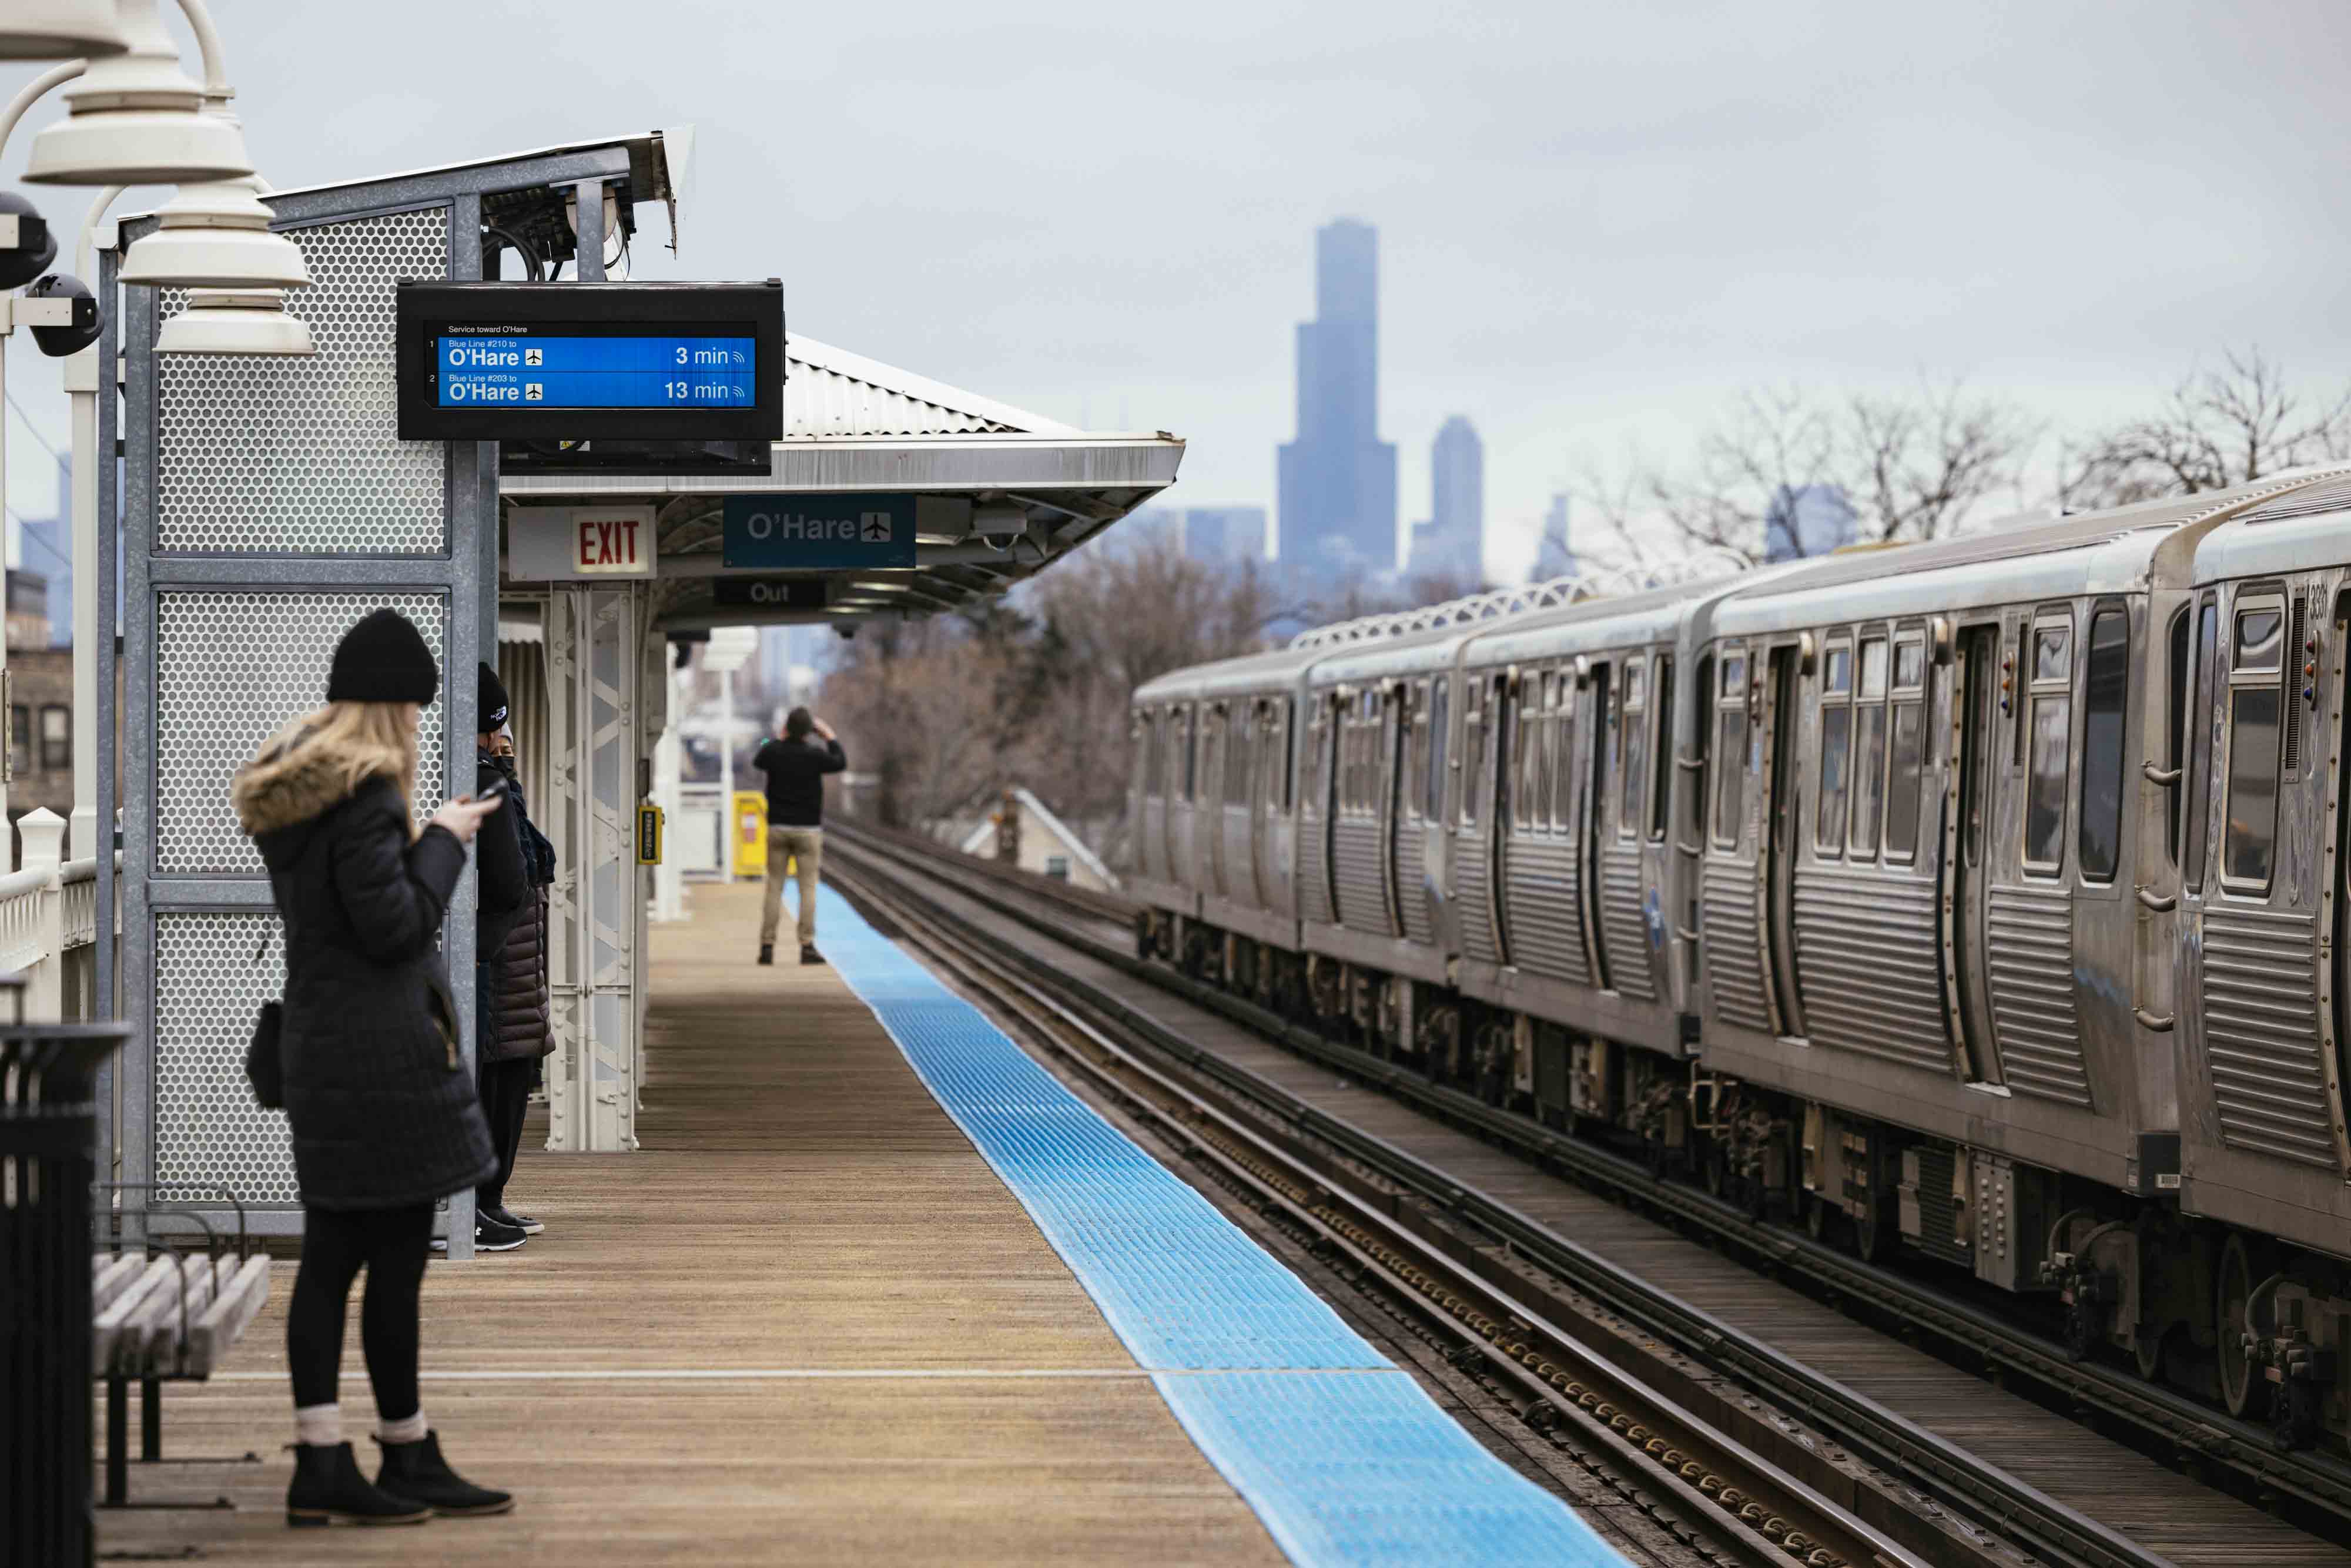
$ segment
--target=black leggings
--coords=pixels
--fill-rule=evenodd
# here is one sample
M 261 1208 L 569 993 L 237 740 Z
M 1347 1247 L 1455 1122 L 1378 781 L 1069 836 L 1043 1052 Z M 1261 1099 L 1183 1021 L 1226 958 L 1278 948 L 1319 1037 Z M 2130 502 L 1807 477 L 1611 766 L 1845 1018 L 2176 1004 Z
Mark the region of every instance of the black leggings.
M 435 1207 L 430 1203 L 393 1209 L 344 1211 L 306 1207 L 303 1249 L 287 1315 L 287 1353 L 296 1407 L 336 1404 L 349 1293 L 362 1265 L 369 1272 L 360 1323 L 363 1351 L 381 1419 L 403 1421 L 421 1408 L 418 1388 L 421 1284 L 428 1259 Z
M 476 1189 L 477 1210 L 503 1207 L 506 1187 L 513 1174 L 538 1065 L 536 1058 L 483 1063 L 478 1071 L 478 1085 L 483 1109 L 500 1163 L 496 1176 Z

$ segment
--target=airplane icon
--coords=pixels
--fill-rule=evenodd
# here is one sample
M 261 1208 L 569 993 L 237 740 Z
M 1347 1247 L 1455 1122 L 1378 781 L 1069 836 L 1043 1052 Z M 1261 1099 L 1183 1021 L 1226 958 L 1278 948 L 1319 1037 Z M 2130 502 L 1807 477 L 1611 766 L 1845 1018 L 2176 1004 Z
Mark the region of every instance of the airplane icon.
M 865 542 L 887 543 L 893 539 L 893 530 L 890 514 L 883 512 L 865 512 L 862 520 L 862 539 Z

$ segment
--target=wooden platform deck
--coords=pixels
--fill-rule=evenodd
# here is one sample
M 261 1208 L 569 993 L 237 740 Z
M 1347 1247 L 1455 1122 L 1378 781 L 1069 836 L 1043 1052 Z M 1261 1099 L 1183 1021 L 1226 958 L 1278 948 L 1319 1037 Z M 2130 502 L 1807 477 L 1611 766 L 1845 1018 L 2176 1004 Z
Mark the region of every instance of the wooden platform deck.
M 549 1226 L 520 1251 L 430 1270 L 425 1287 L 423 1404 L 455 1463 L 475 1479 L 518 1493 L 514 1515 L 389 1531 L 288 1531 L 282 1518 L 291 1422 L 281 1340 L 290 1263 L 227 1376 L 164 1392 L 165 1454 L 263 1453 L 262 1465 L 133 1467 L 134 1497 L 229 1494 L 236 1511 L 102 1514 L 101 1552 L 198 1551 L 216 1563 L 702 1564 L 867 1562 L 1221 1563 L 1283 1561 L 1257 1519 L 1201 1456 L 1034 1224 L 924 1089 L 871 1015 L 826 968 L 754 967 L 757 887 L 696 887 L 691 922 L 656 929 L 641 1153 L 560 1157 L 526 1147 L 509 1200 Z M 372 1472 L 372 1403 L 360 1360 L 355 1295 L 342 1395 L 346 1430 Z

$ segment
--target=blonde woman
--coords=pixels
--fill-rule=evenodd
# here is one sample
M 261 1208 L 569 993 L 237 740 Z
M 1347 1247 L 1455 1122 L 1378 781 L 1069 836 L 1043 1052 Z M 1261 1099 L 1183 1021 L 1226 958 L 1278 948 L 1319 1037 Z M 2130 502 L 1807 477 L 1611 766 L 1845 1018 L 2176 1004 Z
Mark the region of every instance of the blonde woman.
M 420 833 L 413 827 L 419 710 L 436 697 L 439 670 L 415 626 L 388 608 L 360 620 L 335 649 L 324 707 L 288 725 L 237 776 L 232 795 L 241 822 L 266 862 L 287 944 L 282 1074 L 306 1231 L 287 1328 L 297 1427 L 297 1469 L 287 1498 L 289 1525 L 391 1524 L 509 1511 L 511 1495 L 470 1485 L 444 1462 L 418 1397 L 419 1301 L 437 1199 L 491 1178 L 498 1166 L 471 1073 L 460 1061 L 456 1013 L 436 938 L 476 831 L 500 802 L 460 798 L 442 806 Z M 381 1469 L 371 1485 L 342 1435 L 337 1388 L 348 1297 L 360 1269 L 368 1270 L 360 1337 L 378 1408 Z

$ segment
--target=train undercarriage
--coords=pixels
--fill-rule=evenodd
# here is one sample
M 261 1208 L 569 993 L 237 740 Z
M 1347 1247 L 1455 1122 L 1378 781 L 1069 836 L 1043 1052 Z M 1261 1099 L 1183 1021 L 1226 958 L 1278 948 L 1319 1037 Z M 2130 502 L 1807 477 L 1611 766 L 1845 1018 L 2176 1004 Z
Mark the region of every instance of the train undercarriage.
M 1989 1299 L 2051 1331 L 2074 1357 L 2109 1360 L 2270 1429 L 2281 1448 L 2351 1447 L 2351 1393 L 2344 1380 L 2351 1341 L 2351 1264 L 2179 1212 L 2175 1201 L 2141 1199 L 2102 1185 L 1704 1071 L 1702 1063 L 1583 1034 L 1437 987 L 1150 912 L 1138 921 L 1137 952 L 1382 1060 L 1410 1065 L 1436 1082 L 1643 1160 L 1656 1178 L 1692 1181 L 1760 1221 L 1792 1224 L 1872 1263 L 1901 1260 L 1972 1277 Z

